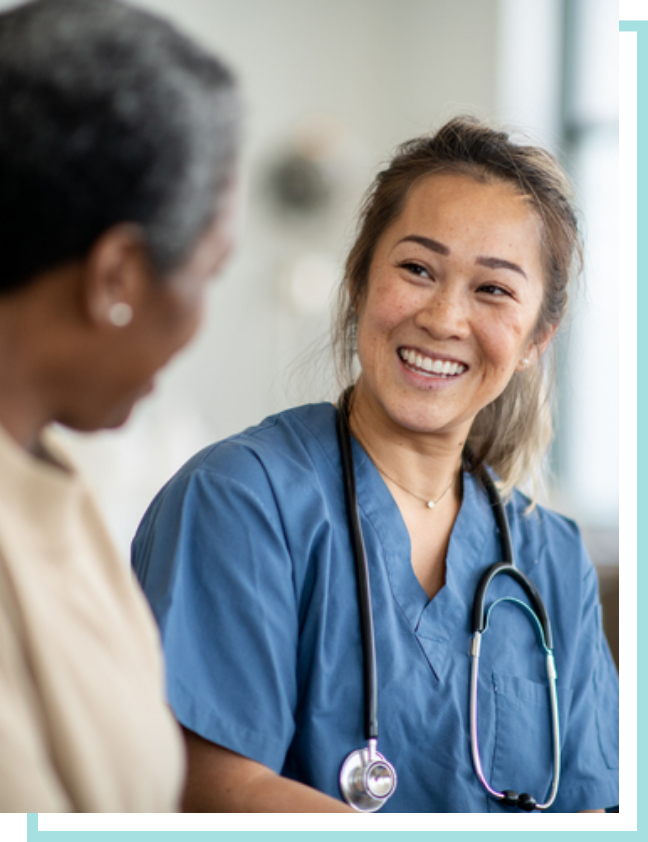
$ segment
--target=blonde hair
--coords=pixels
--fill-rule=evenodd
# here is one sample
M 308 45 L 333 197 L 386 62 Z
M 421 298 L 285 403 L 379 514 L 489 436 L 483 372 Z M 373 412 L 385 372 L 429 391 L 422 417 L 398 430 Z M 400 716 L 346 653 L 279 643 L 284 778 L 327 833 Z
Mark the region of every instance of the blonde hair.
M 527 200 L 542 222 L 541 248 L 545 272 L 544 296 L 534 333 L 536 341 L 561 324 L 567 309 L 568 291 L 582 267 L 582 243 L 569 180 L 554 157 L 542 148 L 515 144 L 505 132 L 495 130 L 471 117 L 456 117 L 434 134 L 413 139 L 401 145 L 388 167 L 379 173 L 366 194 L 360 213 L 356 239 L 347 258 L 344 278 L 339 290 L 337 315 L 333 332 L 333 342 L 340 385 L 348 386 L 353 380 L 358 314 L 365 297 L 371 264 L 377 243 L 384 232 L 402 212 L 410 190 L 419 180 L 438 173 L 464 174 L 484 183 L 496 181 L 510 184 Z M 470 465 L 475 472 L 487 463 L 498 475 L 502 492 L 508 494 L 514 486 L 535 475 L 552 437 L 552 403 L 555 392 L 551 349 L 534 365 L 515 373 L 501 395 L 477 414 L 466 443 L 471 454 Z

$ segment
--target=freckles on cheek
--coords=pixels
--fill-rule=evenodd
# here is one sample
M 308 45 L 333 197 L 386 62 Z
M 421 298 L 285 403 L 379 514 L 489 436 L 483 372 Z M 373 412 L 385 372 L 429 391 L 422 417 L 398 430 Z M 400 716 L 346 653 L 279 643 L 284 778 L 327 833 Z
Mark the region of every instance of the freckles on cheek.
M 385 308 L 389 310 L 402 316 L 408 313 L 412 310 L 417 310 L 420 305 L 420 301 L 415 298 L 413 298 L 409 290 L 403 290 L 401 295 L 395 295 L 385 296 Z
M 485 328 L 482 337 L 484 347 L 488 349 L 493 358 L 498 360 L 498 364 L 506 369 L 508 357 L 517 355 L 521 352 L 521 348 L 526 344 L 526 333 L 521 324 L 512 318 L 505 323 L 501 323 Z
M 378 283 L 370 292 L 366 307 L 367 311 L 373 313 L 374 317 L 382 321 L 392 321 L 401 316 L 406 312 L 409 300 L 404 290 L 397 287 L 391 282 L 385 283 Z

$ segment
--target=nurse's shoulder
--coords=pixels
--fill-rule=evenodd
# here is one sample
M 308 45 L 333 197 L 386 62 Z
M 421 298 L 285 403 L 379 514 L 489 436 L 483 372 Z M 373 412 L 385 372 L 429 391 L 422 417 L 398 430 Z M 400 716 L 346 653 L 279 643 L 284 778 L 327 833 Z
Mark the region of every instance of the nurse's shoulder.
M 597 575 L 586 548 L 578 525 L 571 519 L 539 504 L 532 508 L 526 496 L 516 490 L 507 503 L 507 511 L 517 566 L 529 576 L 541 593 L 552 621 L 554 636 L 558 649 L 566 648 L 574 657 L 575 650 L 572 644 L 591 621 L 591 613 L 596 611 L 599 604 Z
M 222 481 L 231 480 L 262 496 L 270 490 L 276 491 L 286 484 L 294 491 L 296 482 L 321 470 L 326 459 L 326 451 L 335 448 L 334 407 L 328 403 L 301 406 L 269 416 L 260 423 L 213 444 L 196 453 L 169 481 L 155 498 L 154 502 L 171 492 L 184 494 L 197 476 L 204 475 L 207 481 L 216 484 Z
M 576 578 L 583 578 L 592 567 L 578 525 L 571 519 L 541 504 L 532 506 L 530 499 L 523 493 L 516 489 L 506 503 L 506 510 L 517 562 L 521 569 L 528 574 L 537 566 L 550 570 L 552 575 L 559 573 L 562 577 L 572 575 Z
M 143 580 L 151 555 L 160 555 L 152 546 L 153 541 L 160 545 L 162 535 L 177 545 L 177 534 L 199 527 L 201 520 L 209 519 L 216 540 L 219 524 L 226 515 L 235 516 L 241 529 L 256 529 L 262 518 L 268 527 L 289 536 L 297 523 L 302 536 L 310 523 L 318 519 L 326 505 L 325 488 L 338 479 L 339 461 L 335 430 L 335 409 L 330 403 L 303 406 L 270 416 L 259 424 L 209 446 L 198 452 L 170 479 L 153 500 L 143 518 L 133 543 L 133 563 L 139 578 Z

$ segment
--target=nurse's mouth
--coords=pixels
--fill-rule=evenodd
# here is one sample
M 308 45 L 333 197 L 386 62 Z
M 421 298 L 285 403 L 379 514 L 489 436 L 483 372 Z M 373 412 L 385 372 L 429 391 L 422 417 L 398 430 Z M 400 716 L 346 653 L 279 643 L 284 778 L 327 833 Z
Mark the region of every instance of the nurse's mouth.
M 461 363 L 447 360 L 435 359 L 422 354 L 418 351 L 406 348 L 399 348 L 398 353 L 405 366 L 411 370 L 424 376 L 447 378 L 456 377 L 462 374 L 468 367 Z

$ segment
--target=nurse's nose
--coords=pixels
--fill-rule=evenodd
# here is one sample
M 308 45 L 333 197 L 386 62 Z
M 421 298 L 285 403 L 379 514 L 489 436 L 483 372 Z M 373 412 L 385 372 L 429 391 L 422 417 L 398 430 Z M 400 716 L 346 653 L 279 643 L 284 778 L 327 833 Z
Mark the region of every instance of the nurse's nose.
M 415 317 L 415 324 L 426 332 L 433 338 L 440 341 L 452 338 L 462 339 L 466 338 L 469 332 L 469 324 L 466 301 L 464 292 L 450 284 L 441 283 L 430 289 L 430 295 Z

